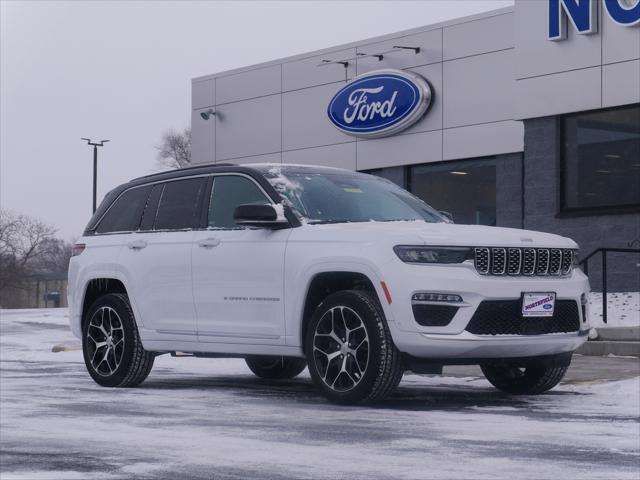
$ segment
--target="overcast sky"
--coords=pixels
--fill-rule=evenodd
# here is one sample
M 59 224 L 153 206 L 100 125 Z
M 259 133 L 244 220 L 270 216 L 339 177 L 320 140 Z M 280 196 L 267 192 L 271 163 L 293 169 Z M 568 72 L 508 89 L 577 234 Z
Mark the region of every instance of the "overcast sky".
M 429 0 L 414 2 L 388 1 L 261 2 L 169 1 L 0 1 L 1 34 L 0 51 L 1 94 L 0 103 L 0 207 L 35 216 L 55 225 L 64 239 L 79 236 L 91 213 L 92 169 L 91 150 L 79 137 L 112 140 L 99 151 L 98 200 L 109 190 L 131 178 L 156 171 L 154 147 L 165 129 L 190 126 L 190 78 L 388 33 L 511 5 L 513 0 Z

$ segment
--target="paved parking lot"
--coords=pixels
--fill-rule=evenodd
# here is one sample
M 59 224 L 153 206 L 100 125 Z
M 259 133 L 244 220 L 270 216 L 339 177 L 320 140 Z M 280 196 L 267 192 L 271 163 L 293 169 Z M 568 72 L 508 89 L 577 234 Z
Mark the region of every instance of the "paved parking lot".
M 395 396 L 375 407 L 337 407 L 326 402 L 315 389 L 306 374 L 292 381 L 270 383 L 253 377 L 242 361 L 159 357 L 150 378 L 138 389 L 106 389 L 95 385 L 85 371 L 80 351 L 51 352 L 52 345 L 77 343 L 66 327 L 65 309 L 0 312 L 0 479 L 4 479 L 226 478 L 524 478 L 637 479 L 640 474 L 640 364 L 637 358 L 576 357 L 564 382 L 546 396 L 507 397 L 492 389 L 476 367 L 450 367 L 442 377 L 406 375 Z

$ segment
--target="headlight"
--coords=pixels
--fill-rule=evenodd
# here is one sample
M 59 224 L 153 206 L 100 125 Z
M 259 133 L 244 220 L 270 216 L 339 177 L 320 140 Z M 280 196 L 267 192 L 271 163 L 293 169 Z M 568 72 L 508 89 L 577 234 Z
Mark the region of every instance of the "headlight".
M 427 264 L 431 263 L 446 264 L 452 264 L 461 263 L 468 259 L 472 259 L 472 249 L 468 247 L 439 247 L 417 246 L 395 246 L 394 250 L 396 254 L 403 262 L 408 263 Z

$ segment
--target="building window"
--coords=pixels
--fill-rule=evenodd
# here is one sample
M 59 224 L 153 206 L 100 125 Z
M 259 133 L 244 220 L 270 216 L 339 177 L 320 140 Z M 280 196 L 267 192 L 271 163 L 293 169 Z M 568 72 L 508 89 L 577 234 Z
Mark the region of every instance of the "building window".
M 457 224 L 473 224 L 496 225 L 496 160 L 492 157 L 483 159 L 467 161 L 459 161 L 417 166 L 410 167 L 410 191 L 438 210 L 450 213 Z
M 640 206 L 640 127 L 640 104 L 620 108 L 568 115 L 562 118 L 562 132 L 561 201 L 563 210 L 633 207 Z

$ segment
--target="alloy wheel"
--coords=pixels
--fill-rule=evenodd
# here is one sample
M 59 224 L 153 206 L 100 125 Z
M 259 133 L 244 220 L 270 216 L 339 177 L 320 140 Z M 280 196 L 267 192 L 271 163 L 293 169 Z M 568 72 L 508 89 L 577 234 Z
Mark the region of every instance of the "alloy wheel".
M 91 318 L 87 330 L 87 345 L 88 353 L 91 365 L 95 372 L 102 376 L 110 376 L 116 371 L 121 364 L 124 352 L 124 341 L 125 343 L 123 324 L 117 312 L 111 307 L 106 306 L 98 309 Z
M 328 387 L 339 392 L 347 392 L 356 387 L 362 379 L 369 363 L 370 347 L 368 334 L 362 318 L 351 308 L 344 306 L 336 306 L 327 311 L 318 322 L 314 333 L 313 344 L 313 354 L 319 376 Z

